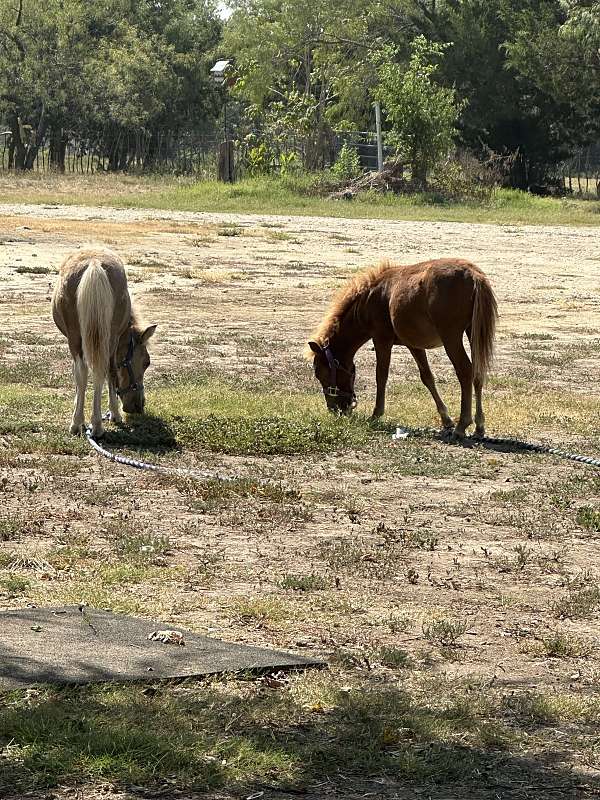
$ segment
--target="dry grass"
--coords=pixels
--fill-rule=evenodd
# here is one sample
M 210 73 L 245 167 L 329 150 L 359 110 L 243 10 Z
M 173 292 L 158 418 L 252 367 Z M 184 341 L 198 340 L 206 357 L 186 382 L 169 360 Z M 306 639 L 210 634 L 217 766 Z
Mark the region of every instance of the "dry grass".
M 0 697 L 0 794 L 66 797 L 65 790 L 93 800 L 105 793 L 220 797 L 365 797 L 461 797 L 592 796 L 599 791 L 597 734 L 600 710 L 594 691 L 600 672 L 597 524 L 600 482 L 594 470 L 552 458 L 420 439 L 392 442 L 395 424 L 435 425 L 434 407 L 407 354 L 395 354 L 387 414 L 377 425 L 368 420 L 374 387 L 374 355 L 365 347 L 358 357 L 359 414 L 352 420 L 330 417 L 300 351 L 307 333 L 323 312 L 332 286 L 350 272 L 343 251 L 346 236 L 370 258 L 375 238 L 388 248 L 404 234 L 403 247 L 453 247 L 457 229 L 377 226 L 338 232 L 331 220 L 266 223 L 231 235 L 217 236 L 227 226 L 176 226 L 175 221 L 51 221 L 32 218 L 26 241 L 2 244 L 3 263 L 53 265 L 55 256 L 87 233 L 116 240 L 141 280 L 134 286 L 140 307 L 159 321 L 147 383 L 149 417 L 108 433 L 108 448 L 156 461 L 234 475 L 236 481 L 162 478 L 100 461 L 83 441 L 65 433 L 73 400 L 68 352 L 48 316 L 47 275 L 7 269 L 2 302 L 0 409 L 0 602 L 5 608 L 78 602 L 153 617 L 229 640 L 314 654 L 329 663 L 328 671 L 148 687 L 37 688 Z M 577 255 L 577 268 L 557 263 L 563 234 L 547 244 L 548 232 L 492 232 L 494 249 L 464 225 L 460 246 L 478 252 L 495 281 L 503 313 L 496 371 L 485 392 L 489 432 L 544 440 L 597 454 L 599 357 L 593 269 Z M 455 380 L 443 353 L 431 355 L 444 397 L 455 412 L 459 399 Z M 559 290 L 539 291 L 542 271 L 549 286 L 568 268 L 576 311 L 565 310 Z M 513 268 L 523 247 L 534 266 Z

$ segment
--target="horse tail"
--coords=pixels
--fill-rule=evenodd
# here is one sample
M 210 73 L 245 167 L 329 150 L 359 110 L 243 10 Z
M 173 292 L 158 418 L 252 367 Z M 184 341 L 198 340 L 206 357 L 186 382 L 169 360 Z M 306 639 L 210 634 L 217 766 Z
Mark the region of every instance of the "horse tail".
M 114 301 L 111 285 L 107 275 L 99 259 L 94 258 L 89 261 L 78 286 L 76 296 L 76 304 L 81 334 L 84 359 L 96 378 L 105 378 L 107 374 L 109 365 L 111 331 L 113 315 Z
M 478 272 L 474 275 L 475 285 L 470 338 L 474 380 L 483 385 L 487 374 L 492 364 L 496 324 L 498 317 L 497 302 L 489 281 L 483 273 Z

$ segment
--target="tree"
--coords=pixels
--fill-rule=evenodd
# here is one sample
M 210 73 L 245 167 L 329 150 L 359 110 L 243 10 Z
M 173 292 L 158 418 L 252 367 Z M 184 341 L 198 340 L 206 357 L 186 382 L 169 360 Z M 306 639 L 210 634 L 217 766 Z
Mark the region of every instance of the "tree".
M 427 41 L 423 35 L 414 39 L 409 63 L 406 69 L 393 60 L 396 54 L 395 48 L 385 47 L 379 57 L 378 72 L 380 83 L 375 92 L 375 97 L 382 102 L 387 120 L 393 130 L 388 138 L 401 156 L 410 162 L 412 173 L 412 184 L 419 190 L 426 188 L 428 172 L 450 151 L 457 133 L 456 126 L 459 115 L 465 103 L 457 101 L 454 89 L 440 86 L 433 79 L 440 66 L 435 60 L 441 58 L 446 47 Z
M 358 116 L 368 104 L 369 81 L 363 67 L 373 74 L 373 67 L 368 58 L 369 48 L 364 41 L 367 29 L 363 12 L 370 0 L 345 0 L 332 4 L 328 0 L 300 3 L 289 0 L 237 0 L 233 5 L 233 13 L 225 28 L 223 50 L 235 56 L 239 79 L 235 89 L 238 97 L 248 105 L 255 129 L 264 131 L 263 140 L 271 146 L 276 140 L 297 139 L 303 152 L 304 166 L 308 169 L 320 168 L 330 157 L 333 126 L 346 120 L 345 112 L 359 107 Z
M 594 43 L 592 30 L 587 24 L 581 29 L 576 4 L 545 0 L 533 6 L 524 7 L 517 13 L 511 13 L 510 3 L 505 6 L 504 15 L 509 31 L 505 48 L 509 67 L 517 73 L 519 83 L 529 89 L 524 99 L 530 107 L 529 118 L 537 113 L 536 139 L 531 145 L 528 153 L 533 182 L 541 182 L 556 163 L 568 157 L 578 148 L 596 140 L 600 129 L 600 62 L 597 49 L 600 38 Z
M 219 94 L 209 78 L 209 56 L 220 36 L 221 24 L 213 0 L 47 0 L 41 5 L 32 0 L 15 0 L 15 5 L 4 3 L 0 8 L 0 116 L 4 116 L 11 129 L 15 168 L 30 168 L 47 133 L 51 132 L 51 156 L 59 168 L 64 165 L 64 150 L 68 137 L 110 138 L 119 145 L 110 148 L 112 168 L 127 168 L 130 159 L 125 134 L 142 132 L 150 142 L 163 128 L 177 135 L 215 117 L 220 107 Z

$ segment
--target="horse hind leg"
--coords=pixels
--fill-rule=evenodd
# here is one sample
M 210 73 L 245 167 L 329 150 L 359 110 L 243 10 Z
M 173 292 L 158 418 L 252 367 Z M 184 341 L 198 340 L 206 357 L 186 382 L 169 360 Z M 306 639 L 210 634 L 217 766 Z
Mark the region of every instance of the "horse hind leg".
M 81 355 L 74 356 L 73 370 L 75 385 L 75 401 L 72 421 L 69 429 L 71 434 L 80 434 L 85 425 L 84 416 L 85 395 L 88 377 L 88 368 Z
M 421 380 L 429 391 L 435 403 L 443 425 L 444 429 L 453 429 L 454 423 L 449 414 L 448 409 L 438 392 L 434 376 L 431 370 L 427 357 L 426 351 L 421 349 L 415 349 L 409 348 L 411 353 L 417 364 Z
M 478 437 L 485 437 L 485 417 L 482 404 L 482 383 L 480 379 L 475 378 L 474 383 L 475 399 L 476 403 L 475 422 L 476 427 L 475 434 Z
M 461 408 L 460 417 L 454 433 L 456 438 L 463 438 L 466 434 L 466 429 L 473 423 L 472 412 L 473 378 L 473 370 L 471 362 L 464 348 L 461 332 L 454 336 L 450 336 L 443 339 L 444 348 L 454 368 L 461 387 Z
M 102 394 L 106 375 L 100 371 L 95 371 L 93 375 L 93 401 L 91 423 L 91 432 L 94 437 L 100 437 L 104 434 L 104 430 L 102 422 Z
M 475 436 L 480 437 L 485 437 L 485 417 L 482 402 L 482 393 L 483 383 L 481 379 L 475 376 L 474 375 L 473 382 L 475 397 L 475 423 L 476 427 L 475 432 Z M 470 325 L 466 330 L 467 337 L 472 348 L 472 330 Z

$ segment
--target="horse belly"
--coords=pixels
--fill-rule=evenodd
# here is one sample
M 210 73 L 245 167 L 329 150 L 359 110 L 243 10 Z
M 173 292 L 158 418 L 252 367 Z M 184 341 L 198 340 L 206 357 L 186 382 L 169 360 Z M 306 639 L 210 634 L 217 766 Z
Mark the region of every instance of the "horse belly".
M 397 323 L 394 326 L 396 338 L 396 343 L 414 349 L 434 349 L 442 346 L 442 341 L 436 328 L 428 321 L 423 319 L 418 320 L 414 320 Z

